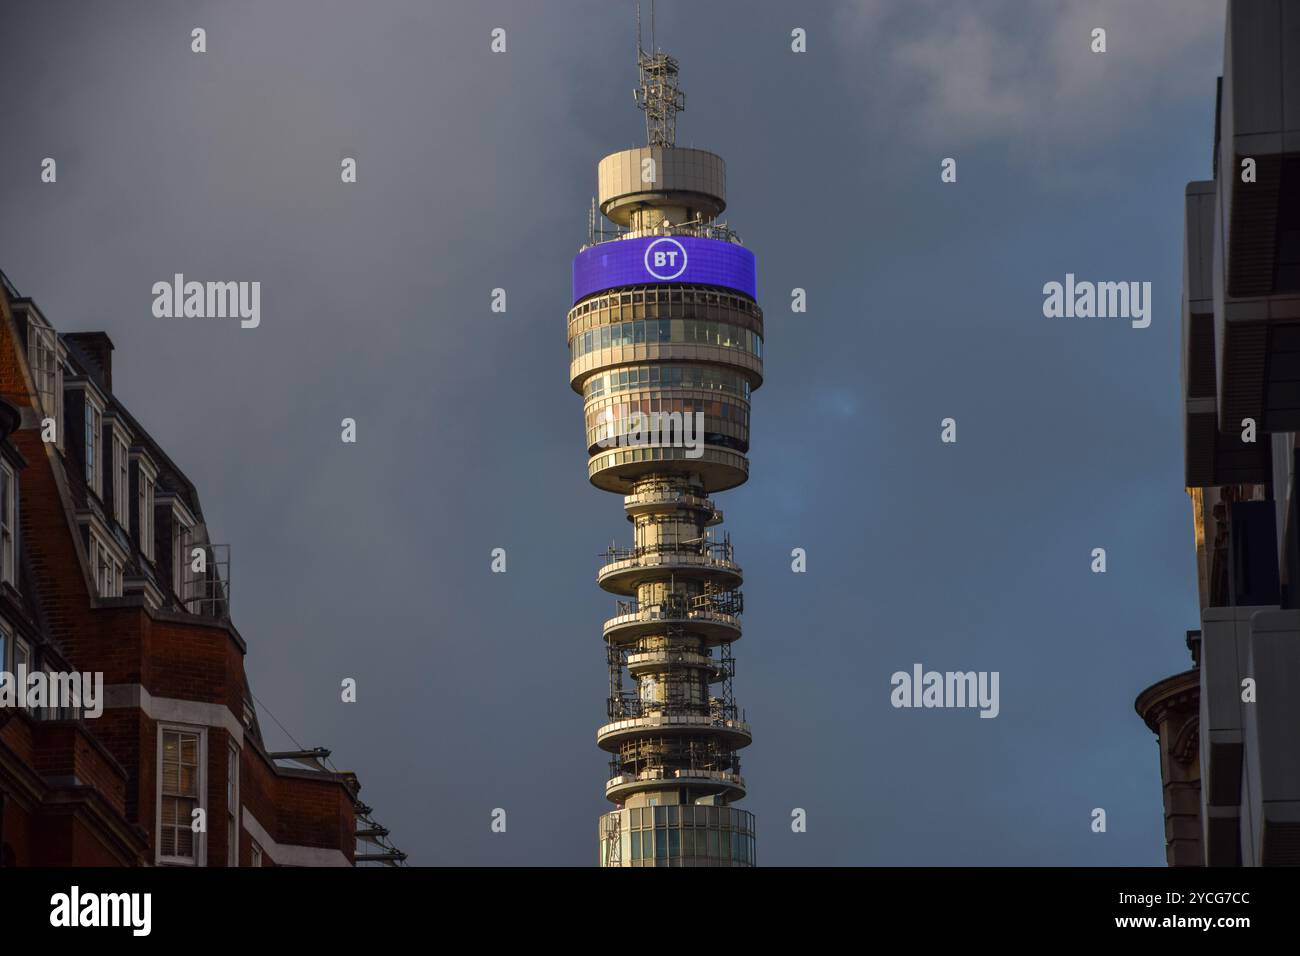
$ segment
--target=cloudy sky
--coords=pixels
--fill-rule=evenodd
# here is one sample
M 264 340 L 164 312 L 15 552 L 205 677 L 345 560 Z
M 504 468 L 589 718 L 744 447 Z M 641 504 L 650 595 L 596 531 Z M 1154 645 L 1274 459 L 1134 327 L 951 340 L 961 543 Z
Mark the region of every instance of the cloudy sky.
M 1191 514 L 1182 485 L 1178 361 L 1183 186 L 1210 175 L 1215 82 L 1222 60 L 1223 0 L 1022 0 L 818 3 L 662 0 L 658 43 L 680 59 L 687 102 L 677 141 L 717 151 L 728 161 L 729 220 L 756 254 L 767 325 L 765 385 L 754 396 L 750 484 L 718 497 L 746 574 L 746 623 L 735 688 L 756 736 L 743 758 L 762 864 L 1152 864 L 1164 862 L 1157 745 L 1131 705 L 1141 688 L 1189 665 L 1182 634 L 1198 624 Z M 436 2 L 32 2 L 4 4 L 0 99 L 7 135 L 0 157 L 0 267 L 61 331 L 104 329 L 114 339 L 117 393 L 198 486 L 213 539 L 232 543 L 234 612 L 269 742 L 286 745 L 267 709 L 304 745 L 328 745 L 414 864 L 594 864 L 606 760 L 593 741 L 607 690 L 600 626 L 613 604 L 594 584 L 599 550 L 631 539 L 618 499 L 586 484 L 580 399 L 568 389 L 565 326 L 570 260 L 582 240 L 599 157 L 645 141 L 636 106 L 632 0 Z M 889 675 L 918 661 L 931 669 L 1000 671 L 1001 714 L 891 708 Z M 151 316 L 151 285 L 174 275 L 262 282 L 262 325 Z M 1153 323 L 1042 317 L 1042 286 L 1070 272 L 1084 279 L 1153 283 Z M 340 184 L 339 162 L 356 157 L 360 181 Z M 357 678 L 359 702 L 339 702 L 341 678 Z M 358 420 L 358 444 L 340 442 L 341 418 Z M 790 312 L 791 288 L 808 289 L 808 313 Z M 508 313 L 489 311 L 492 288 L 508 289 Z M 942 418 L 957 419 L 958 443 L 940 444 Z M 958 159 L 958 182 L 939 182 L 942 158 Z M 1089 573 L 1094 547 L 1107 548 L 1108 573 Z M 191 28 L 206 28 L 208 53 L 190 52 Z M 1093 27 L 1107 29 L 1107 53 L 1088 51 Z M 807 549 L 808 573 L 790 573 L 793 547 Z M 45 156 L 57 158 L 58 183 L 39 182 Z M 507 30 L 507 53 L 489 52 L 492 28 Z M 495 547 L 507 549 L 508 573 L 489 573 Z M 1092 808 L 1107 809 L 1107 833 L 1090 832 Z M 808 811 L 807 833 L 790 832 L 794 807 Z M 807 30 L 807 53 L 790 52 L 793 28 Z M 507 833 L 489 829 L 495 807 L 508 810 Z

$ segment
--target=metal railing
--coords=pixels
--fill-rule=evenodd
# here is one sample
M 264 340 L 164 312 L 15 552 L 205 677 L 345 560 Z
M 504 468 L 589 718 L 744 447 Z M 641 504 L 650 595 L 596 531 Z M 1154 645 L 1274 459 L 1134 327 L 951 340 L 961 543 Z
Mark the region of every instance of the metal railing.
M 682 236 L 711 239 L 739 245 L 742 241 L 738 233 L 725 223 L 691 223 L 660 225 L 647 228 L 635 229 L 619 227 L 607 228 L 603 225 L 597 225 L 589 231 L 588 241 L 579 248 L 582 251 L 595 245 L 632 238 L 659 236 Z
M 205 570 L 201 573 L 187 568 L 183 589 L 182 604 L 189 613 L 224 621 L 230 619 L 230 579 L 231 547 L 226 544 L 194 544 L 193 548 L 202 548 L 205 552 Z
M 606 564 L 654 555 L 692 555 L 708 557 L 716 561 L 734 562 L 734 550 L 729 538 L 719 542 L 709 539 L 693 542 L 657 542 L 653 544 L 628 547 L 611 546 L 600 556 Z
M 672 715 L 707 718 L 710 722 L 720 724 L 728 722 L 743 721 L 743 713 L 733 700 L 715 697 L 710 698 L 705 702 L 689 702 L 684 699 L 652 700 L 643 700 L 634 695 L 624 693 L 609 697 L 607 701 L 607 714 L 610 720 L 634 719 L 643 717 Z
M 743 595 L 740 591 L 728 590 L 710 592 L 692 596 L 670 596 L 655 602 L 641 602 L 636 599 L 616 601 L 616 617 L 644 614 L 666 618 L 686 618 L 693 613 L 708 613 L 738 616 L 743 612 Z
M 744 781 L 738 771 L 727 769 L 716 769 L 691 766 L 679 767 L 652 767 L 639 771 L 623 770 L 619 760 L 615 759 L 609 762 L 610 775 L 606 787 L 607 791 L 627 784 L 651 781 L 675 781 L 684 778 L 693 778 L 712 781 L 733 786 L 744 786 Z

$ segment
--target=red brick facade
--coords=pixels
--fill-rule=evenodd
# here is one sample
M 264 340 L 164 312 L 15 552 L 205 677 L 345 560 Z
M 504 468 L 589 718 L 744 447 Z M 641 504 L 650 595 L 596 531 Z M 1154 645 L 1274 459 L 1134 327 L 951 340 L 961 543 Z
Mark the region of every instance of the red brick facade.
M 253 865 L 258 847 L 261 865 L 346 865 L 355 862 L 358 808 L 356 779 L 349 774 L 286 767 L 265 751 L 244 670 L 245 643 L 227 616 L 222 580 L 212 576 L 185 585 L 205 597 L 189 602 L 174 591 L 172 565 L 170 502 L 179 500 L 195 521 L 192 544 L 207 548 L 206 529 L 194 488 L 111 394 L 110 344 L 102 334 L 58 336 L 55 354 L 69 408 L 64 410 L 62 449 L 42 438 L 43 419 L 57 418 L 34 364 L 32 337 L 52 335 L 35 305 L 0 289 L 0 397 L 14 426 L 0 437 L 0 450 L 16 478 L 16 566 L 0 583 L 0 629 L 5 633 L 3 671 L 13 667 L 16 654 L 30 653 L 35 667 L 55 671 L 102 672 L 105 698 L 102 716 L 0 707 L 0 865 L 151 865 L 160 862 L 160 725 L 196 735 L 205 758 L 188 783 L 206 814 L 206 832 L 193 833 L 193 865 L 227 866 L 229 844 L 228 767 L 232 743 L 238 752 L 238 864 Z M 140 454 L 158 471 L 154 559 L 139 547 L 140 474 L 130 465 L 131 513 L 123 524 L 108 490 L 118 479 L 107 460 L 101 490 L 90 488 L 84 456 L 88 430 L 76 435 L 84 410 L 72 389 L 90 391 L 105 420 L 97 457 L 109 460 L 114 426 L 130 432 L 132 462 Z M 94 547 L 129 554 L 115 580 L 110 570 L 104 585 L 92 564 Z

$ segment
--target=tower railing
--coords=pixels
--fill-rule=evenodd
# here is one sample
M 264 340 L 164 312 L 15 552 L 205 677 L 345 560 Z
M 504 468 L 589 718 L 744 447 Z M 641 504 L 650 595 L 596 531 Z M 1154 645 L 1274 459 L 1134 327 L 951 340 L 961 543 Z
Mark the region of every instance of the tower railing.
M 195 547 L 204 549 L 206 570 L 201 574 L 191 572 L 182 585 L 182 606 L 190 613 L 223 621 L 230 619 L 230 587 L 231 545 L 206 543 Z
M 738 232 L 724 223 L 702 223 L 694 222 L 674 224 L 662 224 L 651 227 L 639 228 L 619 227 L 593 221 L 589 230 L 588 241 L 580 247 L 580 251 L 595 245 L 628 239 L 655 236 L 677 237 L 681 236 L 710 239 L 740 245 L 744 244 Z
M 706 556 L 718 561 L 734 562 L 734 549 L 728 538 L 721 541 L 708 540 L 696 542 L 656 542 L 651 544 L 626 547 L 610 545 L 601 557 L 606 564 L 648 556 L 669 555 L 673 554 Z
M 732 699 L 712 697 L 705 701 L 688 701 L 684 698 L 661 700 L 642 700 L 633 694 L 621 693 L 607 700 L 607 713 L 610 720 L 630 719 L 671 714 L 679 716 L 694 716 L 708 718 L 712 723 L 721 724 L 744 720 L 743 712 Z
M 610 779 L 623 777 L 644 780 L 672 779 L 677 776 L 692 776 L 705 777 L 712 776 L 716 779 L 741 778 L 739 759 L 734 753 L 717 761 L 697 761 L 693 759 L 682 761 L 666 758 L 657 763 L 653 757 L 644 768 L 630 767 L 618 757 L 611 758 L 608 765 Z
M 743 593 L 733 590 L 707 592 L 695 596 L 671 595 L 652 602 L 642 602 L 636 599 L 616 601 L 616 617 L 644 614 L 667 618 L 686 618 L 693 613 L 711 613 L 738 616 L 743 612 Z

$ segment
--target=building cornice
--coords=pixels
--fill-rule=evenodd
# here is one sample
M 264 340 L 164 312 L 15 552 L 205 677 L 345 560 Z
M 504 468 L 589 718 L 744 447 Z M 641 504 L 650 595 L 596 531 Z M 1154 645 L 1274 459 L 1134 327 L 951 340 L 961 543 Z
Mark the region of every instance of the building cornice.
M 1199 710 L 1200 672 L 1197 667 L 1163 679 L 1143 690 L 1135 700 L 1135 710 L 1153 732 L 1158 733 L 1160 724 L 1165 714 L 1171 710 L 1181 712 Z

